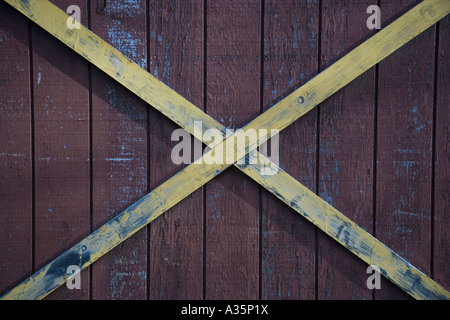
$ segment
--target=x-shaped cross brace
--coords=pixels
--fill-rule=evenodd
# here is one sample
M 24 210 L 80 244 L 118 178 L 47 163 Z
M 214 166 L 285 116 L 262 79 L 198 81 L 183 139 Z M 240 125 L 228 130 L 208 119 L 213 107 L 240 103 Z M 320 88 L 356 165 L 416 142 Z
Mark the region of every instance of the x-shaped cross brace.
M 232 164 L 206 164 L 211 155 L 235 138 L 236 134 L 228 136 L 225 128 L 206 114 L 137 65 L 86 28 L 69 30 L 66 25 L 67 15 L 47 0 L 4 0 L 8 3 L 151 105 L 199 139 L 203 140 L 203 131 L 195 130 L 194 121 L 201 121 L 203 130 L 216 129 L 223 133 L 224 140 L 218 143 L 196 163 L 191 164 L 118 215 L 4 295 L 2 299 L 41 299 L 64 283 L 68 277 L 66 270 L 69 265 L 78 265 L 82 270 L 226 169 Z M 271 138 L 263 130 L 256 141 L 251 141 L 248 145 L 238 139 L 233 149 L 225 148 L 226 160 L 244 154 L 257 161 L 234 165 L 368 264 L 377 265 L 384 276 L 416 299 L 450 299 L 450 293 L 297 181 L 256 150 L 258 146 Z M 363 73 L 445 16 L 450 12 L 450 0 L 425 0 L 342 58 L 271 108 L 246 125 L 242 130 L 267 128 L 282 130 Z M 262 168 L 272 168 L 276 173 L 272 175 L 262 175 Z

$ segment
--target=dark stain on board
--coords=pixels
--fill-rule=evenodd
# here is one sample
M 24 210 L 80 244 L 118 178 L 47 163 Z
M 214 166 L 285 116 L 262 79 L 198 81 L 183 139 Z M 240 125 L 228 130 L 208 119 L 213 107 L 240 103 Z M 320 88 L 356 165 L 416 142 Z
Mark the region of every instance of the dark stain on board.
M 80 247 L 80 254 L 73 251 L 68 251 L 62 256 L 54 260 L 51 266 L 47 272 L 47 276 L 50 276 L 52 278 L 56 278 L 63 277 L 67 275 L 67 268 L 72 265 L 78 266 L 81 269 L 86 263 L 90 261 L 90 254 L 88 250 L 81 252 L 82 250 Z

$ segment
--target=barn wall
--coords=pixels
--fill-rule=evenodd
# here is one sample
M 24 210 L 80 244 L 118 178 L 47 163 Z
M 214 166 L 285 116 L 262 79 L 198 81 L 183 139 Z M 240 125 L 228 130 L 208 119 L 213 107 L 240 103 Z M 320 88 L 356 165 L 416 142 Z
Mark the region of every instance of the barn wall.
M 0 2 L 0 294 L 6 292 L 184 167 L 171 162 L 171 135 L 177 126 L 3 2 Z M 445 18 L 280 133 L 280 167 L 446 288 L 450 290 L 449 232 L 448 206 L 450 200 L 449 163 L 450 119 L 449 87 L 450 17 Z M 230 168 L 82 272 L 81 291 L 62 286 L 47 299 L 409 299 L 408 295 L 386 280 L 377 291 L 366 288 L 366 265 L 263 188 L 235 168 Z M 376 32 L 366 27 L 368 0 L 287 0 L 210 1 L 206 0 L 137 1 L 51 0 L 64 11 L 73 3 L 81 8 L 81 22 L 110 44 L 228 128 L 239 129 Z M 413 0 L 391 1 L 380 0 L 383 27 L 418 2 Z

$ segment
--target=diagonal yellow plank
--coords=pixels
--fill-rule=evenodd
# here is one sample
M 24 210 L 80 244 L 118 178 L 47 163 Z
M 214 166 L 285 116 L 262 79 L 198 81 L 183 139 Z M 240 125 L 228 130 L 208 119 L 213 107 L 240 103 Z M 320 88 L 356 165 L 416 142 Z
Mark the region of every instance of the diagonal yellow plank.
M 384 276 L 407 293 L 416 299 L 450 299 L 450 293 L 411 264 L 329 204 L 282 170 L 268 179 L 258 173 L 263 164 L 255 165 L 240 165 L 243 171 L 261 185 L 308 220 L 369 265 L 377 265 Z
M 123 213 L 111 221 L 111 223 L 116 223 L 120 222 L 118 225 L 120 232 L 117 232 L 116 235 L 118 234 L 119 239 L 119 243 L 136 231 L 138 231 L 134 229 L 132 230 L 127 229 L 124 225 L 120 225 L 125 223 L 124 222 L 128 221 L 129 213 L 131 212 L 135 212 L 136 209 L 141 208 L 142 210 L 142 206 L 146 207 L 146 205 L 148 205 L 152 203 L 157 206 L 159 205 L 160 206 L 155 209 L 156 208 L 146 208 L 149 209 L 154 210 L 150 217 L 151 218 L 147 223 L 151 221 L 164 211 L 160 212 L 161 211 L 161 207 L 165 207 L 166 203 L 163 196 L 158 196 L 158 194 L 163 195 L 165 190 L 167 191 L 166 187 L 170 189 L 171 190 L 178 190 L 177 186 L 178 185 L 173 182 L 175 182 L 179 183 L 180 177 L 179 179 L 180 175 L 182 177 L 181 182 L 184 179 L 189 182 L 189 178 L 193 178 L 191 176 L 192 173 L 188 170 L 184 170 L 178 174 L 173 178 L 169 180 L 165 183 L 159 187 L 150 194 L 145 197 L 136 204 L 131 207 L 128 209 Z M 419 272 L 416 273 L 415 271 L 416 269 L 408 264 L 408 263 L 399 257 L 397 256 L 399 258 L 393 259 L 388 259 L 392 261 L 397 260 L 406 262 L 404 264 L 405 268 L 403 268 L 403 273 L 408 279 L 408 276 L 414 280 L 415 281 L 409 281 L 404 282 L 405 278 L 401 278 L 399 281 L 395 276 L 395 272 L 391 271 L 392 267 L 391 269 L 387 268 L 385 272 L 382 273 L 386 275 L 386 276 L 401 286 L 404 290 L 408 292 L 407 290 L 408 286 L 413 288 L 416 287 L 416 290 L 412 290 L 413 294 L 416 294 L 416 296 L 417 297 L 429 297 L 427 298 L 434 297 L 444 297 L 443 294 L 446 294 L 445 289 L 442 294 L 442 288 L 441 288 L 437 285 L 430 279 L 425 276 Z M 342 243 L 352 250 L 353 246 L 352 246 L 347 243 L 352 243 L 351 239 L 349 237 L 348 239 L 349 231 L 350 230 L 357 230 L 358 235 L 361 230 L 364 234 L 366 232 L 364 231 L 355 225 L 350 227 L 349 222 L 341 218 L 345 218 L 344 216 L 331 207 L 325 204 L 324 203 L 321 199 L 317 197 L 314 201 L 318 202 L 319 205 L 321 201 L 322 201 L 322 205 L 328 206 L 328 210 L 331 211 L 335 210 L 337 213 L 338 220 L 329 220 L 332 221 L 340 221 L 340 227 L 337 229 L 341 231 L 335 235 L 334 238 L 339 241 L 339 235 L 343 233 L 342 232 L 343 228 L 347 227 L 346 232 L 344 232 L 344 235 L 348 234 L 344 238 L 344 242 L 340 241 Z M 300 201 L 294 202 L 295 198 L 291 201 L 287 201 L 285 200 L 290 198 L 285 196 L 286 195 L 282 195 L 276 190 L 277 189 L 273 187 L 278 185 L 274 184 L 272 180 L 271 183 L 264 183 L 266 184 L 262 183 L 270 181 L 268 180 L 263 177 L 259 176 L 259 172 L 258 170 L 261 166 L 261 164 L 257 165 L 257 166 L 247 170 L 248 166 L 244 171 L 244 168 L 240 168 L 245 172 L 249 174 L 249 175 L 253 173 L 250 172 L 257 172 L 256 176 L 251 178 L 257 178 L 259 177 L 259 179 L 264 186 L 273 192 L 281 199 L 293 207 L 298 206 L 299 203 L 302 204 L 302 201 L 298 202 Z M 79 249 L 79 251 L 70 250 L 65 253 L 72 253 L 72 255 L 68 254 L 69 255 L 63 254 L 60 258 L 62 257 L 67 260 L 68 256 L 73 256 L 73 254 L 76 254 L 76 256 L 80 263 L 81 264 L 85 262 L 89 264 L 93 262 L 91 258 L 92 258 L 90 253 L 93 252 L 89 249 L 92 247 L 85 245 L 89 242 L 84 243 L 86 244 L 81 244 L 77 247 L 76 245 L 73 249 Z M 284 177 L 281 181 L 285 179 L 289 182 L 291 186 L 297 184 L 296 188 L 301 188 L 305 189 L 303 193 L 305 193 L 304 197 L 310 198 L 310 201 L 312 198 L 313 200 L 315 195 L 313 194 L 308 195 L 308 191 L 310 194 L 311 192 L 302 186 L 292 178 L 290 177 L 286 174 L 280 171 L 280 173 L 279 177 Z M 436 13 L 432 10 L 435 9 L 440 9 L 438 7 L 434 7 L 430 5 L 421 7 L 419 6 L 414 9 L 417 9 L 415 14 L 420 13 L 423 18 L 424 14 L 428 12 L 430 16 L 436 16 Z M 222 166 L 217 166 L 215 169 L 215 173 L 213 169 L 205 170 L 207 171 L 203 170 L 202 169 L 200 173 L 205 174 L 204 179 L 206 180 L 202 183 L 205 183 L 205 181 L 208 181 L 223 169 Z M 56 263 L 59 258 L 58 257 L 54 262 L 53 267 L 51 266 L 44 267 L 41 271 L 45 271 L 44 269 L 46 269 L 45 274 L 38 272 L 34 280 L 38 280 L 40 274 L 45 276 L 49 273 L 51 274 L 55 273 L 53 272 L 56 267 L 61 265 Z M 354 73 L 357 75 L 352 78 L 348 79 L 345 74 L 341 82 L 341 87 L 352 80 L 358 75 L 368 69 L 370 67 L 365 68 L 360 66 L 360 73 L 356 72 Z M 297 99 L 299 105 L 304 105 L 307 99 L 312 97 L 314 95 L 310 95 L 309 91 L 305 90 L 305 95 L 299 96 Z M 259 120 L 263 123 L 267 120 L 267 115 L 265 120 L 263 116 L 260 116 L 245 127 L 252 127 L 252 124 L 256 128 L 258 127 L 253 124 L 253 123 Z M 365 254 L 362 255 L 367 258 L 363 260 L 369 263 L 374 255 L 372 251 L 370 254 L 371 258 L 367 259 L 368 252 L 366 250 Z M 411 34 L 409 34 L 403 37 L 400 37 L 404 43 L 412 38 Z M 333 233 L 331 233 L 327 232 L 327 223 L 324 224 L 326 225 L 322 225 L 318 224 L 324 231 L 333 236 Z M 425 285 L 417 286 L 417 283 L 422 284 L 422 281 L 418 281 L 423 277 L 427 278 L 424 280 L 430 280 L 431 282 L 424 281 L 423 284 Z M 278 108 L 281 109 L 274 113 L 274 115 L 279 117 L 282 112 L 283 114 L 283 108 Z M 247 148 L 246 147 L 246 152 L 250 151 L 256 148 L 256 144 Z M 310 216 L 303 211 L 305 210 L 298 210 L 299 208 L 295 209 L 308 218 Z M 321 96 L 323 97 L 315 100 L 313 98 L 313 103 L 315 103 L 315 101 L 319 101 L 315 104 L 320 103 L 321 99 L 324 99 L 328 96 Z M 307 112 L 310 109 L 316 105 L 311 105 L 308 107 L 302 109 L 305 110 L 303 114 Z M 286 124 L 283 127 L 283 128 L 296 119 L 294 118 L 291 122 L 287 121 L 288 122 L 278 121 Z M 432 293 L 434 292 L 438 294 L 432 295 L 427 291 L 433 288 Z M 157 199 L 161 199 L 156 202 L 155 203 L 154 197 L 152 198 L 151 196 L 153 193 L 156 198 Z M 332 90 L 336 91 L 340 88 L 338 84 L 338 86 L 335 86 Z M 392 50 L 392 47 L 389 49 L 393 51 L 397 48 L 403 44 L 401 44 L 397 43 L 398 46 L 393 49 Z M 354 253 L 361 257 L 361 253 L 358 254 L 357 250 L 353 250 Z M 282 186 L 286 187 L 286 185 L 281 183 L 280 190 L 284 189 L 283 188 Z M 417 291 L 417 288 L 422 288 L 419 290 L 421 293 L 417 294 L 415 292 Z M 354 63 L 346 64 L 344 62 L 343 66 L 348 66 L 353 64 Z M 136 221 L 135 221 L 131 223 L 135 228 L 136 226 Z M 376 239 L 372 239 L 372 240 L 365 240 L 370 242 L 376 241 Z M 107 225 L 101 228 L 102 229 L 104 234 L 107 233 L 103 228 Z M 100 248 L 97 253 L 103 251 L 100 249 L 106 249 L 104 248 Z M 379 253 L 383 252 L 382 251 L 381 248 L 378 248 Z M 112 241 L 106 241 L 109 242 L 114 243 L 113 239 L 108 239 Z M 372 246 L 372 248 L 377 248 L 376 244 Z M 88 259 L 83 259 L 83 255 L 84 256 L 88 257 Z M 171 183 L 167 183 L 169 182 L 174 179 L 176 180 Z M 392 251 L 388 250 L 388 251 L 392 256 Z M 330 95 L 334 92 L 328 92 L 329 96 Z M 84 240 L 89 240 L 89 239 L 92 235 L 87 238 Z M 384 52 L 382 53 L 386 55 L 390 53 L 388 53 Z M 173 198 L 169 199 L 172 203 L 173 199 Z M 129 233 L 130 233 L 127 237 L 123 237 Z M 345 60 L 345 56 L 344 58 L 339 61 Z M 446 9 L 448 13 L 448 5 Z M 117 220 L 120 216 L 121 220 Z M 329 221 L 328 217 L 325 221 Z M 369 236 L 368 239 L 370 239 L 371 236 L 367 234 Z M 394 263 L 398 265 L 402 263 Z M 422 24 L 421 28 L 425 27 Z M 240 149 L 244 146 L 239 146 Z M 61 262 L 66 262 L 68 261 L 58 261 Z M 442 5 L 441 9 L 446 7 L 444 7 Z M 314 218 L 313 220 L 309 219 L 313 222 L 314 222 Z M 261 139 L 263 140 L 258 143 L 260 143 L 265 139 Z M 62 268 L 58 267 L 57 269 L 61 269 Z M 404 26 L 408 27 L 408 24 Z M 415 33 L 418 30 L 414 30 Z M 204 156 L 208 158 L 208 155 Z M 225 165 L 226 168 L 229 165 Z M 378 254 L 378 256 L 383 256 L 379 254 Z M 376 259 L 372 261 L 377 261 L 377 259 Z M 403 285 L 401 280 L 403 279 Z M 256 167 L 256 171 L 252 170 L 255 169 Z M 430 25 L 434 23 L 433 21 Z M 412 269 L 414 272 L 411 272 Z M 331 72 L 332 76 L 333 72 Z M 348 82 L 344 81 L 348 80 Z M 303 87 L 299 89 L 299 90 L 303 88 Z M 279 102 L 279 104 L 277 106 L 281 104 Z M 317 224 L 317 220 L 315 223 Z M 401 272 L 398 274 L 402 274 Z M 385 50 L 389 51 L 388 49 Z M 189 166 L 188 168 L 185 169 L 189 169 Z M 430 23 L 430 21 L 427 22 Z M 352 61 L 351 58 L 350 61 Z M 336 69 L 339 70 L 339 68 Z M 233 151 L 236 152 L 236 150 Z M 199 172 L 198 169 L 197 172 Z M 75 253 L 78 252 L 78 254 Z M 424 30 L 423 28 L 422 31 Z M 382 59 L 381 57 L 380 60 Z M 373 62 L 368 62 L 371 63 Z M 316 92 L 311 92 L 314 93 Z M 175 178 L 178 177 L 177 179 Z M 291 180 L 293 181 L 288 181 Z M 143 222 L 142 220 L 141 223 Z M 357 229 L 359 228 L 360 230 Z M 104 241 L 99 241 L 102 242 Z M 376 254 L 375 257 L 377 256 Z M 89 261 L 84 261 L 87 260 Z M 382 270 L 383 272 L 383 267 Z M 441 289 L 441 294 L 440 292 Z

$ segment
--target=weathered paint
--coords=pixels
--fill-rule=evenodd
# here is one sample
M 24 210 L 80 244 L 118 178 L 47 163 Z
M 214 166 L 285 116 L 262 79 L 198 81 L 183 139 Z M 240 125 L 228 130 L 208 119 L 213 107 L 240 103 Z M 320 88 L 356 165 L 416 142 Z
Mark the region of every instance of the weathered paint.
M 213 203 L 206 202 L 205 214 L 205 299 L 257 299 L 259 295 L 259 223 L 259 186 L 237 170 L 228 170 L 205 186 L 205 196 L 214 198 Z M 260 95 L 259 91 L 260 67 L 259 51 L 260 47 L 261 1 L 255 0 L 240 2 L 222 0 L 220 1 L 207 1 L 206 42 L 206 77 L 207 81 L 205 90 L 207 114 L 216 119 L 222 119 L 221 124 L 233 129 L 242 127 L 260 113 Z
M 3 292 L 14 284 L 18 279 L 22 279 L 32 273 L 32 226 L 31 222 L 32 212 L 32 145 L 30 137 L 32 132 L 30 125 L 32 121 L 31 102 L 30 70 L 29 63 L 30 59 L 29 36 L 27 19 L 5 3 L 0 3 L 0 49 L 1 53 L 0 59 L 0 169 L 0 244 L 0 290 Z M 15 75 L 11 80 L 8 75 Z
M 314 299 L 316 282 L 316 253 L 315 240 L 317 228 L 306 220 L 300 218 L 287 206 L 267 191 L 263 189 L 261 197 L 262 225 L 261 238 L 262 248 L 261 274 L 262 299 Z M 265 1 L 264 16 L 264 48 L 263 111 L 268 109 L 294 87 L 299 87 L 318 72 L 318 39 L 320 4 L 318 0 L 312 1 Z M 291 125 L 280 135 L 280 167 L 311 190 L 315 190 L 316 174 L 316 142 L 317 112 L 310 112 Z
M 369 265 L 373 264 L 379 266 L 382 274 L 410 295 L 418 299 L 450 299 L 450 293 L 417 269 L 356 224 L 287 174 L 281 170 L 269 179 L 260 178 L 256 181 L 270 191 L 277 190 L 281 193 L 275 193 L 277 197 L 290 206 L 300 214 L 318 227 Z M 258 171 L 259 167 L 252 165 L 242 167 L 247 174 L 251 171 Z
M 31 28 L 33 72 L 34 147 L 35 159 L 34 171 L 35 175 L 34 246 L 35 270 L 46 264 L 77 241 L 90 233 L 89 192 L 89 131 L 89 89 L 88 64 L 69 48 L 62 46 L 58 40 L 48 36 L 45 31 L 33 24 Z M 63 287 L 48 298 L 55 299 L 89 299 L 89 273 L 85 272 L 81 274 L 81 290 L 73 290 Z M 79 6 L 82 13 L 82 22 L 86 23 L 86 0 L 72 2 Z M 54 5 L 63 5 L 63 1 L 59 0 Z
M 203 295 L 203 190 L 199 189 L 193 193 L 180 204 L 171 209 L 159 219 L 150 225 L 149 258 L 149 288 L 148 293 L 150 299 L 202 299 Z M 204 63 L 203 59 L 204 33 L 204 0 L 189 1 L 183 0 L 159 1 L 150 1 L 148 21 L 150 28 L 149 56 L 150 60 L 149 70 L 154 73 L 155 77 L 168 84 L 180 94 L 199 107 L 203 108 Z M 180 170 L 180 166 L 173 164 L 171 157 L 172 142 L 171 134 L 178 126 L 153 108 L 149 108 L 150 136 L 150 180 L 149 189 L 151 190 L 175 174 Z
M 434 237 L 433 266 L 434 279 L 439 283 L 450 285 L 450 247 L 448 244 L 448 239 L 450 227 L 450 210 L 448 210 L 450 198 L 450 161 L 449 155 L 450 145 L 450 133 L 449 129 L 450 117 L 450 78 L 449 72 L 450 64 L 450 16 L 448 16 L 439 23 L 439 36 L 438 67 L 444 71 L 437 71 L 437 83 L 436 112 L 435 116 L 436 122 L 435 129 L 436 139 L 435 145 L 436 147 L 434 163 L 435 167 L 434 174 Z M 449 290 L 450 286 L 445 288 Z
M 94 230 L 109 220 L 147 193 L 147 149 L 149 145 L 147 139 L 147 109 L 145 103 L 98 69 L 92 67 L 92 173 L 92 223 Z M 91 295 L 93 299 L 145 299 L 147 283 L 147 230 L 143 229 L 124 244 L 116 248 L 92 267 L 92 290 Z M 106 5 L 102 10 L 96 11 L 97 1 L 91 1 L 90 16 L 91 30 L 129 57 L 136 61 L 140 67 L 146 68 L 146 19 L 145 0 L 133 1 L 120 0 Z M 127 219 L 126 214 L 123 219 Z
M 432 132 L 434 83 L 430 83 L 429 78 L 434 78 L 433 71 L 435 55 L 434 45 L 436 25 L 425 32 L 379 64 L 377 149 L 376 214 L 376 237 L 426 274 L 431 274 L 431 217 L 432 141 Z M 380 300 L 410 298 L 389 282 L 382 282 L 383 290 L 375 293 L 375 298 Z M 384 12 L 382 21 L 386 21 L 403 7 L 412 4 L 416 1 L 404 0 L 395 2 L 387 1 L 380 1 Z
M 374 136 L 375 86 L 376 67 L 374 67 L 320 105 L 320 111 L 318 181 L 318 195 L 368 232 L 373 233 L 373 194 L 369 188 L 373 183 Z M 343 247 L 337 247 L 330 237 L 320 233 L 318 237 L 318 299 L 371 299 L 373 290 L 366 289 L 367 266 Z M 321 53 L 321 70 L 325 68 L 345 54 L 352 45 L 375 32 L 366 28 L 366 8 L 372 4 L 373 0 L 347 0 L 343 1 L 325 0 L 322 2 Z
M 421 5 L 417 6 L 401 18 L 354 50 L 335 64 L 306 84 L 281 102 L 248 124 L 245 128 L 275 127 L 281 130 L 353 79 L 432 24 L 440 18 L 448 13 L 450 4 L 443 2 L 429 3 L 432 1 L 424 1 Z M 128 209 L 137 211 L 141 214 L 134 214 L 132 223 L 129 218 L 125 225 L 119 226 L 121 234 L 114 233 L 109 235 L 104 246 L 97 247 L 93 252 L 90 263 L 122 241 L 132 234 L 144 224 L 149 223 L 162 213 L 160 210 L 169 208 L 187 195 L 185 189 L 180 188 L 179 179 L 193 187 L 190 191 L 195 190 L 195 186 L 200 186 L 208 181 L 225 169 L 228 165 L 216 165 L 206 168 L 202 166 L 195 171 L 191 165 L 163 184 L 141 200 Z M 100 232 L 108 234 L 111 226 L 117 228 L 116 217 L 83 241 L 88 241 Z M 326 80 L 340 80 L 333 83 L 329 91 L 323 92 L 317 92 L 311 89 L 320 89 L 320 82 Z M 435 289 L 443 289 L 427 277 L 423 283 Z M 292 110 L 286 109 L 291 104 L 295 105 L 297 100 L 300 107 L 296 115 L 292 115 Z M 402 26 L 412 34 L 404 32 L 397 34 L 391 31 Z M 424 290 L 418 290 L 408 293 L 424 298 Z M 394 273 L 385 273 L 385 275 L 395 282 L 399 281 Z M 369 48 L 373 56 L 361 58 L 361 54 Z M 414 17 L 422 13 L 427 13 L 419 21 L 415 21 Z M 257 147 L 257 143 L 244 149 L 249 152 Z M 148 211 L 156 202 L 160 205 L 154 211 Z M 356 71 L 350 67 L 353 63 L 360 66 Z M 384 42 L 386 38 L 394 40 L 391 44 Z M 200 178 L 196 179 L 191 176 L 196 173 L 200 174 Z M 437 16 L 433 8 L 434 4 L 439 11 Z M 349 248 L 353 248 L 348 241 L 343 241 Z M 11 292 L 21 291 L 20 286 L 15 288 Z M 414 276 L 422 275 L 417 269 L 410 268 L 418 272 Z M 211 157 L 211 151 L 204 156 L 204 158 Z M 33 13 L 28 11 L 30 18 L 34 18 Z M 362 257 L 365 255 L 354 251 L 358 256 Z M 223 146 L 224 141 L 214 148 Z M 173 191 L 180 191 L 172 197 Z M 413 289 L 420 289 L 410 283 Z M 36 276 L 42 277 L 41 270 Z M 236 150 L 227 150 L 227 152 L 236 152 Z M 380 262 L 388 258 L 383 256 Z M 258 142 L 259 143 L 265 142 L 264 138 Z M 326 223 L 325 226 L 325 232 L 328 232 Z M 134 229 L 130 228 L 130 222 Z M 363 254 L 368 252 L 364 249 Z M 23 284 L 27 286 L 28 281 Z M 235 137 L 231 136 L 227 140 Z M 141 209 L 145 209 L 145 214 Z M 43 270 L 48 270 L 46 266 Z M 375 246 L 382 251 L 380 247 Z M 255 179 L 259 177 L 251 177 Z

